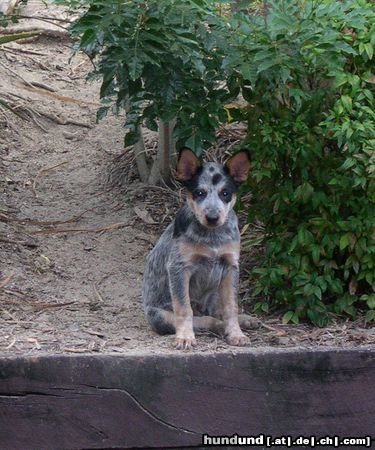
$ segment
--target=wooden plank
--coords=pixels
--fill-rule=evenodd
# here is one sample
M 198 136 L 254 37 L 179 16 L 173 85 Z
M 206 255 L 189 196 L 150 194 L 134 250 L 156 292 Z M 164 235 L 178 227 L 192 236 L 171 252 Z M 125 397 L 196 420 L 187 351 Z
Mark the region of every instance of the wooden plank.
M 375 427 L 375 349 L 362 350 L 322 351 L 268 351 L 250 350 L 244 353 L 188 354 L 184 353 L 164 356 L 66 355 L 0 358 L 0 448 L 24 450 L 66 448 L 72 449 L 117 448 L 182 448 L 202 445 L 202 434 L 256 436 L 260 434 L 275 436 L 324 436 L 329 435 L 362 437 L 373 434 Z

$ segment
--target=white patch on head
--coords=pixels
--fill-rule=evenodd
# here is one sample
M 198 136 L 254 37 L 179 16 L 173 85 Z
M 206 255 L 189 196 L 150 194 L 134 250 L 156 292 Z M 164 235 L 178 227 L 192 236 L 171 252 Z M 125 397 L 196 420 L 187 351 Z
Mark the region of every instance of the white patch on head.
M 205 164 L 198 180 L 198 189 L 206 192 L 206 197 L 201 200 L 195 200 L 191 194 L 188 198 L 188 203 L 195 216 L 202 225 L 210 228 L 222 226 L 226 221 L 229 213 L 233 207 L 236 199 L 234 193 L 230 202 L 226 202 L 221 198 L 220 194 L 226 185 L 228 176 L 224 171 L 222 165 L 210 162 Z M 217 217 L 218 219 L 214 225 L 208 223 L 207 217 L 210 218 Z

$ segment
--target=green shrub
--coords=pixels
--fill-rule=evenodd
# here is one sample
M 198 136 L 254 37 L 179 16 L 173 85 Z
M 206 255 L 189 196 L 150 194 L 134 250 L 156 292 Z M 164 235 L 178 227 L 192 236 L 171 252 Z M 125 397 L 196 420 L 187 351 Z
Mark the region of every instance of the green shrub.
M 81 38 L 79 47 L 92 57 L 96 67 L 93 75 L 102 78 L 101 97 L 106 104 L 97 112 L 100 119 L 110 109 L 115 112 L 126 110 L 126 145 L 136 142 L 138 126 L 142 122 L 154 130 L 157 120 L 176 120 L 175 136 L 179 143 L 190 146 L 197 154 L 214 139 L 217 126 L 229 120 L 245 121 L 248 125 L 247 143 L 252 153 L 253 166 L 252 177 L 244 188 L 254 194 L 248 220 L 259 219 L 265 224 L 266 257 L 254 272 L 255 294 L 261 294 L 266 300 L 257 304 L 255 310 L 266 311 L 270 305 L 282 305 L 287 311 L 284 316 L 284 322 L 306 319 L 323 326 L 335 314 L 354 317 L 359 309 L 366 309 L 366 320 L 375 321 L 375 297 L 374 188 L 375 150 L 374 77 L 375 15 L 373 2 L 366 0 L 335 1 L 329 0 L 297 0 L 267 1 L 266 15 L 256 2 L 259 16 L 243 11 L 230 15 L 229 8 L 211 0 L 151 0 L 145 1 L 62 0 L 58 2 L 85 9 L 72 28 Z M 229 103 L 241 94 L 245 103 L 241 108 Z
M 255 309 L 267 310 L 269 304 L 284 305 L 288 310 L 284 316 L 285 322 L 307 318 L 317 325 L 325 325 L 333 313 L 355 317 L 358 308 L 368 308 L 366 316 L 368 321 L 375 319 L 375 297 L 373 293 L 375 282 L 374 202 L 375 138 L 374 85 L 375 12 L 373 3 L 365 1 L 304 1 L 271 1 L 266 26 L 263 17 L 239 16 L 232 24 L 232 44 L 236 51 L 229 54 L 226 63 L 227 70 L 237 72 L 247 106 L 240 112 L 248 124 L 247 144 L 253 151 L 253 176 L 247 187 L 253 194 L 253 204 L 249 212 L 249 221 L 256 217 L 265 224 L 266 257 L 262 265 L 255 270 L 256 294 L 265 294 L 269 300 L 267 305 L 260 301 Z
M 152 130 L 157 130 L 157 119 L 167 122 L 176 119 L 175 134 L 177 140 L 189 146 L 199 155 L 202 151 L 202 143 L 214 140 L 216 127 L 225 120 L 226 114 L 222 106 L 228 99 L 234 99 L 239 91 L 238 87 L 233 94 L 227 86 L 224 71 L 220 69 L 223 56 L 217 43 L 226 36 L 213 26 L 216 16 L 215 2 L 207 0 L 140 0 L 126 1 L 118 0 L 109 2 L 101 0 L 63 0 L 57 2 L 74 7 L 86 7 L 85 11 L 72 27 L 72 33 L 81 36 L 79 48 L 91 56 L 96 67 L 90 76 L 102 78 L 100 97 L 106 104 L 98 111 L 98 118 L 104 117 L 110 109 L 116 114 L 122 109 L 127 112 L 125 127 L 127 131 L 124 145 L 132 145 L 138 138 L 138 127 L 142 121 Z

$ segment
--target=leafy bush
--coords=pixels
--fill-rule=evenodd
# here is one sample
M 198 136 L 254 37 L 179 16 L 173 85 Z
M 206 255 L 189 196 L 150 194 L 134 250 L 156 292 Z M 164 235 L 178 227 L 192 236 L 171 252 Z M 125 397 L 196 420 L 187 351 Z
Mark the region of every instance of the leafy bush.
M 234 99 L 239 92 L 231 93 L 225 82 L 225 75 L 221 68 L 222 56 L 218 42 L 226 37 L 215 30 L 213 23 L 216 19 L 214 2 L 207 0 L 152 0 L 114 1 L 108 2 L 101 0 L 59 1 L 73 7 L 86 7 L 85 11 L 72 28 L 73 33 L 81 36 L 79 47 L 92 57 L 97 68 L 91 74 L 102 79 L 100 96 L 107 105 L 98 110 L 98 118 L 105 116 L 110 108 L 116 114 L 123 108 L 126 112 L 126 132 L 125 145 L 133 144 L 138 138 L 138 127 L 143 120 L 151 130 L 157 130 L 157 119 L 167 122 L 176 119 L 175 134 L 178 140 L 188 145 L 197 153 L 201 153 L 203 141 L 213 141 L 218 124 L 225 121 L 226 113 L 221 106 L 229 99 Z
M 375 136 L 374 83 L 375 10 L 372 3 L 365 1 L 300 2 L 291 0 L 271 3 L 266 27 L 262 17 L 238 16 L 232 25 L 232 44 L 236 51 L 229 54 L 225 63 L 231 71 L 236 71 L 247 106 L 241 112 L 248 124 L 248 146 L 253 149 L 253 176 L 247 187 L 253 194 L 253 206 L 249 212 L 249 221 L 256 217 L 265 223 L 266 258 L 263 265 L 255 270 L 256 292 L 266 294 L 270 304 L 286 305 L 288 309 L 283 321 L 297 323 L 300 318 L 307 318 L 317 325 L 325 325 L 333 313 L 355 317 L 357 308 L 368 305 L 367 321 L 375 319 L 375 297 L 373 293 L 375 282 L 374 204 Z M 268 303 L 261 302 L 256 305 L 257 310 L 268 310 Z
M 295 0 L 267 1 L 267 14 L 255 15 L 244 11 L 230 14 L 229 9 L 209 0 L 143 0 L 107 2 L 103 0 L 60 0 L 60 2 L 85 9 L 72 31 L 82 37 L 78 47 L 93 57 L 96 67 L 94 75 L 102 78 L 101 97 L 107 104 L 99 110 L 98 117 L 105 115 L 110 108 L 115 112 L 126 109 L 126 145 L 136 141 L 138 126 L 143 121 L 153 130 L 157 119 L 176 120 L 175 135 L 178 141 L 200 153 L 205 145 L 213 140 L 217 126 L 229 120 L 247 121 L 248 129 L 247 144 L 252 151 L 253 175 L 245 188 L 253 193 L 253 204 L 249 212 L 249 222 L 258 217 L 265 225 L 266 258 L 253 273 L 256 284 L 255 294 L 263 294 L 267 301 L 256 304 L 256 310 L 267 311 L 270 305 L 281 305 L 288 309 L 283 320 L 295 322 L 306 318 L 318 325 L 325 325 L 334 314 L 355 316 L 358 308 L 367 308 L 366 320 L 375 320 L 375 295 L 374 191 L 375 147 L 374 78 L 375 14 L 372 1 Z M 241 94 L 243 107 L 232 103 Z

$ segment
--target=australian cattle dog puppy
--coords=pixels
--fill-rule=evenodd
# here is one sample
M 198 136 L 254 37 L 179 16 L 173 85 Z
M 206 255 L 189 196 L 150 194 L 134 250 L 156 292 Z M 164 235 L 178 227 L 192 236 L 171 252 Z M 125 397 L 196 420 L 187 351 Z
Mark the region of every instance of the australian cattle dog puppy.
M 176 334 L 176 349 L 189 348 L 196 344 L 194 330 L 209 330 L 222 335 L 230 345 L 241 346 L 248 344 L 248 339 L 241 330 L 240 325 L 246 327 L 250 317 L 238 315 L 237 293 L 239 273 L 240 236 L 237 217 L 233 209 L 236 199 L 236 191 L 239 185 L 247 179 L 250 163 L 247 151 L 242 151 L 233 156 L 224 166 L 213 162 L 201 163 L 190 149 L 182 149 L 177 166 L 177 177 L 187 189 L 187 201 L 178 212 L 175 219 L 167 228 L 149 255 L 146 264 L 143 283 L 143 302 L 146 316 L 152 327 L 159 334 Z

